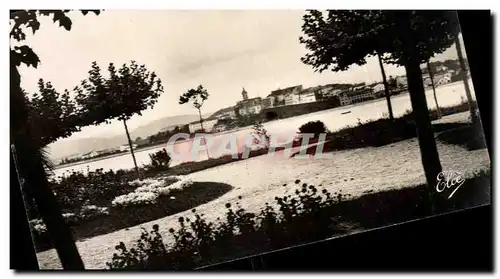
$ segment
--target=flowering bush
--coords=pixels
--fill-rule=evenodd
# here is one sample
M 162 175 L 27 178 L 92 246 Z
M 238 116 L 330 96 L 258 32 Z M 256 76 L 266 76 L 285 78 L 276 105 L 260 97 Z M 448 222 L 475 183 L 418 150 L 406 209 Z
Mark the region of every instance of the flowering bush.
M 176 180 L 179 178 L 168 178 L 165 180 L 157 180 L 151 179 L 142 181 L 142 186 L 136 188 L 134 192 L 119 196 L 112 200 L 112 206 L 120 206 L 124 207 L 132 205 L 137 205 L 154 204 L 161 195 L 167 195 L 175 190 L 180 190 L 193 184 L 193 181 L 188 179 L 180 180 Z
M 39 219 L 34 219 L 30 221 L 29 220 L 30 225 L 34 231 L 38 234 L 43 234 L 47 232 L 47 229 L 45 224 L 44 224 L 43 220 Z
M 195 209 L 191 210 L 195 218 L 178 217 L 180 228 L 176 230 L 171 228 L 169 232 L 175 242 L 170 247 L 164 244 L 158 229 L 158 225 L 154 225 L 153 230 L 149 233 L 145 230 L 136 246 L 128 251 L 123 242 L 115 248 L 120 252 L 114 254 L 112 261 L 106 264 L 111 268 L 171 268 L 175 269 L 188 268 L 199 265 L 202 260 L 219 255 L 241 251 L 243 246 L 250 250 L 257 242 L 267 238 L 279 240 L 274 242 L 280 245 L 285 245 L 281 238 L 291 244 L 297 239 L 286 238 L 287 235 L 306 234 L 310 232 L 328 234 L 338 231 L 335 214 L 322 214 L 320 210 L 343 201 L 342 195 L 336 193 L 332 196 L 325 188 L 320 192 L 316 187 L 304 184 L 297 191 L 294 198 L 289 195 L 285 197 L 276 197 L 279 213 L 274 208 L 268 205 L 258 214 L 247 212 L 237 202 L 235 210 L 230 203 L 226 204 L 226 220 L 215 223 L 205 220 L 202 214 L 197 214 Z M 296 184 L 301 183 L 297 179 Z M 304 220 L 308 220 L 305 226 Z M 241 195 L 238 199 L 242 199 Z
M 69 175 L 50 180 L 53 191 L 62 207 L 63 211 L 78 212 L 82 206 L 93 204 L 97 206 L 108 206 L 115 197 L 126 194 L 135 190 L 139 185 L 135 183 L 130 183 L 132 177 L 127 172 L 121 171 L 115 172 L 111 170 L 106 172 L 102 169 L 98 169 L 87 173 L 79 172 L 73 172 Z
M 132 205 L 149 204 L 153 204 L 155 203 L 157 198 L 158 198 L 158 194 L 153 192 L 131 192 L 131 193 L 124 195 L 116 197 L 112 202 L 113 207 L 114 206 L 127 206 Z
M 81 209 L 78 215 L 78 219 L 81 220 L 88 220 L 94 218 L 98 216 L 107 215 L 109 215 L 109 211 L 108 207 L 99 207 L 95 205 L 86 205 L 81 208 Z

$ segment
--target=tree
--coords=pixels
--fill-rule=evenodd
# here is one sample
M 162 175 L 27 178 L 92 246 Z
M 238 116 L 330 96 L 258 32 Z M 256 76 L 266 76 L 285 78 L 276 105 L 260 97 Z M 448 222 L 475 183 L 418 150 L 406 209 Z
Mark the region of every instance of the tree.
M 438 103 L 436 93 L 434 81 L 434 74 L 433 72 L 430 64 L 428 60 L 426 63 L 427 69 L 428 75 L 429 73 L 429 78 L 430 78 L 433 91 L 433 94 L 436 106 L 437 117 L 438 119 L 442 117 L 441 111 Z
M 200 85 L 195 89 L 190 89 L 180 96 L 179 100 L 179 104 L 185 104 L 189 102 L 193 102 L 193 105 L 198 111 L 200 119 L 200 123 L 202 130 L 205 130 L 203 126 L 203 119 L 201 113 L 201 109 L 204 103 L 204 101 L 208 99 L 209 95 L 208 91 L 201 85 Z
M 71 233 L 64 220 L 57 202 L 49 186 L 45 167 L 49 161 L 40 142 L 36 137 L 29 124 L 29 106 L 27 98 L 20 85 L 21 77 L 17 67 L 22 65 L 37 67 L 40 60 L 33 50 L 28 45 L 10 46 L 10 98 L 11 102 L 10 125 L 11 154 L 16 162 L 16 166 L 19 176 L 23 178 L 24 193 L 34 198 L 39 212 L 47 227 L 52 241 L 61 261 L 63 268 L 68 269 L 85 269 L 73 239 Z M 40 27 L 39 16 L 52 16 L 52 20 L 69 31 L 72 23 L 67 14 L 70 10 L 54 10 L 50 11 L 32 10 L 10 10 L 10 38 L 20 43 L 26 39 L 25 28 L 32 28 L 33 35 Z M 81 11 L 85 15 L 90 11 Z M 92 11 L 98 15 L 100 11 Z
M 200 85 L 195 89 L 190 89 L 184 93 L 179 97 L 179 104 L 185 104 L 189 102 L 192 102 L 194 107 L 198 110 L 200 121 L 201 129 L 204 133 L 206 131 L 205 130 L 203 126 L 203 120 L 201 112 L 201 109 L 204 103 L 204 101 L 208 99 L 209 95 L 208 91 L 201 85 Z M 207 157 L 208 158 L 210 158 L 209 152 L 207 147 L 206 151 Z
M 407 74 L 408 85 L 413 111 L 413 116 L 416 124 L 421 157 L 428 186 L 433 187 L 436 182 L 436 177 L 442 170 L 431 124 L 427 105 L 420 66 L 436 54 L 442 52 L 451 46 L 458 33 L 456 16 L 453 12 L 441 11 L 327 11 L 326 19 L 322 12 L 313 10 L 305 14 L 302 29 L 306 37 L 299 38 L 309 51 L 302 59 L 303 62 L 318 71 L 329 69 L 336 71 L 346 70 L 353 64 L 361 65 L 366 63 L 365 57 L 379 53 L 385 53 L 384 62 L 404 66 Z
M 469 105 L 469 107 L 471 119 L 474 123 L 478 120 L 478 117 L 474 101 L 473 101 L 469 85 L 467 76 L 467 72 L 466 59 L 463 57 L 461 44 L 459 39 L 457 35 L 455 38 L 455 45 L 457 53 L 459 59 L 460 69 L 460 74 L 463 81 L 467 98 Z
M 79 132 L 81 127 L 86 126 L 79 114 L 76 103 L 70 97 L 67 89 L 62 94 L 56 91 L 50 82 L 45 82 L 41 78 L 38 83 L 39 90 L 30 96 L 23 91 L 25 96 L 28 108 L 28 121 L 34 135 L 34 139 L 38 141 L 40 146 L 44 147 L 60 138 L 65 138 L 70 136 L 75 132 Z
M 390 98 L 390 94 L 389 85 L 387 81 L 385 70 L 383 66 L 383 61 L 380 53 L 377 53 L 377 56 L 381 70 L 382 77 L 384 86 L 385 95 L 388 107 L 389 119 L 392 121 L 394 121 L 394 117 L 393 113 L 392 106 Z
M 116 119 L 123 122 L 136 172 L 140 176 L 139 171 L 133 150 L 132 142 L 128 128 L 127 122 L 134 114 L 142 115 L 142 111 L 149 108 L 153 108 L 158 98 L 163 91 L 163 87 L 161 81 L 157 76 L 155 72 L 151 72 L 147 70 L 145 65 L 138 65 L 135 61 L 131 61 L 130 65 L 124 64 L 117 70 L 112 62 L 108 67 L 109 77 L 104 78 L 101 73 L 101 69 L 96 62 L 92 63 L 89 73 L 89 78 L 81 82 L 81 87 L 76 87 L 75 90 L 77 92 L 76 101 L 85 111 L 81 114 L 88 118 L 84 120 L 90 122 L 94 125 L 98 125 L 102 123 L 108 123 L 112 119 Z

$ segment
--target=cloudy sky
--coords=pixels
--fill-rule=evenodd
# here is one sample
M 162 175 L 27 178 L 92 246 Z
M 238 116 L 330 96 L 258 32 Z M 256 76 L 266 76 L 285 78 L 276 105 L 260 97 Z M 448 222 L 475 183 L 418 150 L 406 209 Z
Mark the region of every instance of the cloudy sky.
M 305 87 L 330 83 L 368 82 L 381 80 L 380 68 L 376 59 L 369 59 L 367 65 L 353 68 L 341 73 L 325 72 L 320 75 L 299 60 L 305 53 L 305 47 L 298 42 L 301 31 L 303 10 L 262 11 L 254 10 L 196 11 L 192 10 L 162 11 L 142 11 L 108 10 L 98 16 L 92 15 L 83 16 L 77 13 L 69 15 L 74 23 L 70 33 L 47 18 L 41 18 L 41 29 L 33 36 L 29 36 L 25 43 L 31 46 L 40 58 L 41 64 L 37 69 L 21 67 L 22 85 L 28 92 L 36 92 L 38 78 L 50 81 L 58 90 L 71 89 L 86 77 L 92 61 L 96 61 L 105 69 L 110 62 L 120 65 L 135 60 L 158 74 L 163 83 L 165 91 L 154 108 L 144 112 L 142 117 L 136 115 L 128 122 L 131 129 L 162 117 L 183 114 L 196 114 L 196 110 L 189 105 L 178 105 L 178 98 L 183 92 L 200 84 L 208 89 L 210 96 L 203 108 L 204 113 L 213 112 L 221 108 L 233 105 L 241 98 L 242 86 L 246 89 L 251 97 L 265 96 L 275 89 L 301 84 Z M 85 128 L 68 139 L 123 134 L 123 124 L 116 121 L 111 124 Z M 456 57 L 456 53 L 453 47 L 435 59 L 442 60 Z M 387 75 L 404 74 L 404 69 L 386 65 Z

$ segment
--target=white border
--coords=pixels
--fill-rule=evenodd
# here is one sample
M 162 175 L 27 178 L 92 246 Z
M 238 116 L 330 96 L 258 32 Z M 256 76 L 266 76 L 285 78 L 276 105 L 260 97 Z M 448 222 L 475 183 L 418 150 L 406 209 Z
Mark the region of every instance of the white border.
M 2 38 L 8 43 L 8 27 L 6 23 L 8 14 L 7 9 L 31 8 L 44 9 L 76 8 L 125 9 L 258 9 L 299 9 L 314 8 L 319 9 L 324 8 L 347 9 L 471 9 L 492 9 L 494 14 L 499 1 L 485 0 L 464 0 L 442 1 L 430 0 L 408 1 L 385 1 L 363 0 L 336 1 L 296 0 L 199 0 L 172 0 L 156 1 L 146 0 L 136 1 L 126 0 L 104 1 L 100 0 L 74 1 L 37 1 L 33 0 L 27 1 L 2 1 L 1 5 L 10 4 L 0 15 L 4 17 L 2 28 L 6 29 Z M 3 243 L 1 251 L 2 275 L 13 276 L 13 271 L 9 271 L 9 233 L 5 228 L 9 221 L 9 194 L 8 181 L 10 174 L 9 169 L 7 145 L 9 140 L 7 135 L 0 138 L 4 141 L 1 145 L 2 171 L 4 182 L 1 188 L 3 201 L 1 205 L 2 223 L 5 227 L 1 231 Z M 3 115 L 1 119 L 1 129 L 7 134 L 9 122 L 9 101 L 8 96 L 9 88 L 7 66 L 8 58 L 6 50 L 2 54 L 2 62 L 4 74 L 2 75 L 3 89 L 1 105 L 5 106 L 0 111 Z M 495 98 L 495 106 L 500 108 L 500 98 Z M 496 71 L 495 80 L 500 80 L 500 73 Z M 155 274 L 161 276 L 173 276 L 176 274 Z M 497 114 L 495 114 L 495 123 L 500 123 Z M 117 275 L 109 275 L 118 278 L 125 274 L 121 273 Z M 495 191 L 496 195 L 494 200 L 498 200 L 499 191 Z M 499 266 L 499 257 L 495 256 L 497 266 Z M 496 37 L 498 37 L 498 28 L 494 28 Z M 335 274 L 338 279 L 346 275 Z M 458 275 L 450 275 L 449 278 L 455 279 Z M 269 275 L 259 274 L 260 279 Z M 494 136 L 496 145 L 499 137 Z M 435 276 L 425 275 L 427 279 Z M 148 277 L 156 275 L 148 273 Z M 217 274 L 217 276 L 233 274 Z M 495 38 L 495 47 L 498 45 Z M 499 58 L 495 55 L 497 63 Z M 497 249 L 499 244 L 495 241 Z M 494 216 L 499 216 L 496 211 Z M 387 273 L 382 277 L 387 278 Z M 493 158 L 495 154 L 489 154 Z M 81 276 L 79 273 L 73 276 Z M 304 274 L 298 273 L 299 276 Z

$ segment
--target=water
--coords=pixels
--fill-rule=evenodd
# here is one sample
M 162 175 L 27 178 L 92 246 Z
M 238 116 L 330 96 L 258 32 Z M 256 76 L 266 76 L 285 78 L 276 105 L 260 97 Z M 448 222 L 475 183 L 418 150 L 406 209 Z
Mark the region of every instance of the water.
M 280 141 L 285 142 L 296 134 L 300 126 L 310 121 L 322 121 L 330 131 L 335 131 L 348 126 L 355 126 L 359 121 L 363 122 L 383 118 L 387 113 L 387 104 L 385 98 L 364 103 L 327 110 L 270 122 L 262 124 L 271 136 L 280 135 Z M 211 158 L 242 151 L 246 143 L 250 144 L 246 136 L 253 131 L 251 126 L 231 132 L 213 135 L 208 154 Z M 91 162 L 84 162 L 80 164 L 56 169 L 55 175 L 59 176 L 71 171 L 82 171 L 100 169 L 109 170 L 130 169 L 134 167 L 132 158 L 130 154 L 124 154 L 119 156 Z M 467 99 L 462 81 L 436 88 L 437 99 L 440 107 L 456 105 Z M 407 110 L 412 110 L 409 94 L 402 94 L 391 98 L 394 116 L 398 117 L 405 114 Z M 149 154 L 168 147 L 166 143 L 153 148 L 135 153 L 137 163 L 140 167 L 150 162 Z M 192 155 L 193 139 L 172 145 L 174 152 L 186 155 Z M 187 161 L 200 161 L 208 159 L 207 152 L 203 150 L 198 152 L 188 158 L 173 158 L 171 166 Z M 436 108 L 432 88 L 426 91 L 427 102 L 429 109 Z M 228 143 L 232 136 L 236 138 L 236 145 L 230 145 L 233 149 L 222 150 Z M 469 79 L 470 86 L 473 91 L 472 83 Z M 349 110 L 350 114 L 341 114 Z M 475 99 L 475 95 L 472 91 L 473 99 Z

